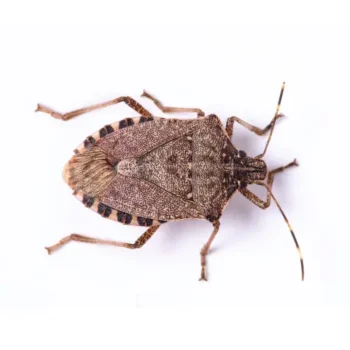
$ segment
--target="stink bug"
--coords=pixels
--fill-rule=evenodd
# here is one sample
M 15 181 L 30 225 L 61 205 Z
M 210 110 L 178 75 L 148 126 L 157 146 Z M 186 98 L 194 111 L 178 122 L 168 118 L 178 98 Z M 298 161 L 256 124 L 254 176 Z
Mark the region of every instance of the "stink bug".
M 144 91 L 142 96 L 151 99 L 164 113 L 185 112 L 195 112 L 198 118 L 185 120 L 155 117 L 131 97 L 120 97 L 113 100 L 62 114 L 39 104 L 36 111 L 46 112 L 54 117 L 65 121 L 87 112 L 122 102 L 124 102 L 141 116 L 126 119 L 105 126 L 88 137 L 74 150 L 74 154 L 64 168 L 64 179 L 73 190 L 73 194 L 87 207 L 97 212 L 103 217 L 118 221 L 126 225 L 136 225 L 150 227 L 133 244 L 87 237 L 82 235 L 72 234 L 64 238 L 53 246 L 46 248 L 49 254 L 70 241 L 104 244 L 134 249 L 142 247 L 163 224 L 169 221 L 188 219 L 199 219 L 211 221 L 214 229 L 209 239 L 200 251 L 201 259 L 201 273 L 200 280 L 206 280 L 206 256 L 213 241 L 219 230 L 221 215 L 231 197 L 238 192 L 262 209 L 269 208 L 272 197 L 287 224 L 299 253 L 303 281 L 304 277 L 303 259 L 297 240 L 285 215 L 271 190 L 275 174 L 297 165 L 296 160 L 286 165 L 268 172 L 265 163 L 262 159 L 266 152 L 277 120 L 283 116 L 279 111 L 284 89 L 283 83 L 274 117 L 270 123 L 262 130 L 236 117 L 229 117 L 225 129 L 219 118 L 213 114 L 206 116 L 202 110 L 195 108 L 166 107 L 150 94 Z M 263 152 L 255 157 L 250 157 L 243 151 L 236 148 L 231 141 L 234 121 L 258 135 L 270 133 Z M 266 187 L 267 192 L 266 201 L 260 198 L 247 188 L 251 183 Z

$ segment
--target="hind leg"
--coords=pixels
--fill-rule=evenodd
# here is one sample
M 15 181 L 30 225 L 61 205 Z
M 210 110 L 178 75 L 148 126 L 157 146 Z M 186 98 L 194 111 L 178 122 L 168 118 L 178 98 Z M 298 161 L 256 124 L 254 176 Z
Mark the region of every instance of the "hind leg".
M 128 96 L 124 96 L 105 102 L 89 106 L 79 109 L 66 113 L 62 114 L 55 111 L 47 107 L 40 104 L 37 105 L 36 112 L 40 111 L 49 114 L 53 117 L 58 119 L 67 120 L 71 119 L 82 114 L 109 106 L 123 102 L 142 116 L 151 117 L 151 113 L 147 110 L 135 100 Z
M 90 237 L 77 234 L 72 234 L 62 239 L 56 244 L 52 246 L 46 248 L 49 254 L 50 254 L 64 245 L 71 241 L 83 242 L 88 243 L 96 244 L 109 245 L 126 248 L 133 249 L 141 248 L 153 235 L 158 229 L 161 226 L 159 225 L 152 226 L 142 235 L 133 243 L 128 243 L 110 240 L 106 240 L 95 238 Z

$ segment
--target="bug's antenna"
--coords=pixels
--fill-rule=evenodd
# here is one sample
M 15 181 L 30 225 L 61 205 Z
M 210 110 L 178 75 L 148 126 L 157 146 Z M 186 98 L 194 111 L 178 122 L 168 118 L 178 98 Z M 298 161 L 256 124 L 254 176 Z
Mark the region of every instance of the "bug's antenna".
M 290 224 L 280 205 L 270 189 L 267 184 L 263 183 L 264 182 L 257 181 L 256 184 L 264 186 L 267 190 L 276 204 L 282 215 L 284 219 L 287 224 L 290 231 L 295 244 L 298 251 L 301 265 L 302 281 L 304 280 L 304 265 L 303 258 L 298 242 Z
M 262 158 L 265 154 L 266 152 L 271 139 L 272 135 L 279 112 L 282 99 L 285 86 L 285 82 L 283 82 L 280 93 L 277 106 L 276 109 L 275 115 L 272 121 L 270 132 L 269 136 L 264 149 L 263 153 L 257 156 L 256 158 Z

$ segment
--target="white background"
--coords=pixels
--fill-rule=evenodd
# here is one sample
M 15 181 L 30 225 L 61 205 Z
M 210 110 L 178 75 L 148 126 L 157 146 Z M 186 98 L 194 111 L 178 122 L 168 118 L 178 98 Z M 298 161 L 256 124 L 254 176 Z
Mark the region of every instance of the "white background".
M 2 145 L 1 159 L 0 308 L 45 308 L 54 306 L 90 308 L 123 306 L 132 307 L 159 306 L 269 307 L 296 306 L 300 307 L 343 306 L 349 303 L 350 283 L 350 240 L 348 224 L 348 195 L 349 67 L 348 28 L 340 26 L 250 25 L 229 26 L 211 25 L 140 25 L 133 24 L 116 26 L 78 25 L 7 26 L 1 28 L 0 84 Z M 44 248 L 72 232 L 98 237 L 133 242 L 145 229 L 138 227 L 128 227 L 102 218 L 79 203 L 61 177 L 62 168 L 74 149 L 84 138 L 104 125 L 137 114 L 124 105 L 118 105 L 65 122 L 34 112 L 37 101 L 63 112 L 126 95 L 132 96 L 157 115 L 162 115 L 150 102 L 138 98 L 144 87 L 167 105 L 198 107 L 208 113 L 216 113 L 224 123 L 229 116 L 235 115 L 255 125 L 263 127 L 272 119 L 283 80 L 286 85 L 281 111 L 288 116 L 278 123 L 265 159 L 270 169 L 297 158 L 301 166 L 276 176 L 274 192 L 294 228 L 305 259 L 305 281 L 301 282 L 298 256 L 287 227 L 274 204 L 263 212 L 237 193 L 221 218 L 221 228 L 208 257 L 209 283 L 198 282 L 200 271 L 199 251 L 213 230 L 209 223 L 197 221 L 177 222 L 164 225 L 142 249 L 134 251 L 120 248 L 71 243 L 49 257 Z M 236 125 L 233 141 L 253 157 L 262 151 L 266 137 L 259 137 Z

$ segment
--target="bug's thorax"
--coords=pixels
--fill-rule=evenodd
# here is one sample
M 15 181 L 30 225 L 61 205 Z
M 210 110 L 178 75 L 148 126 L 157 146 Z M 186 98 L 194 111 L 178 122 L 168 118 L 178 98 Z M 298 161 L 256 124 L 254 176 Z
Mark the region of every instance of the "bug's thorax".
M 256 181 L 261 181 L 265 179 L 267 174 L 267 168 L 265 163 L 263 160 L 246 156 L 245 152 L 241 151 L 239 153 L 239 157 L 234 157 L 232 161 L 233 170 L 233 178 L 241 182 L 241 184 L 250 184 Z

